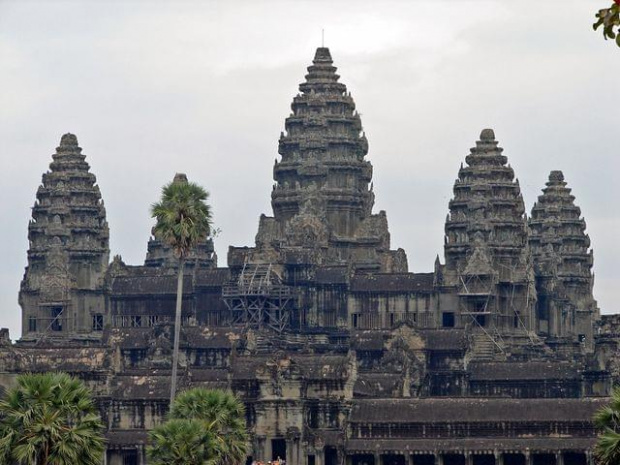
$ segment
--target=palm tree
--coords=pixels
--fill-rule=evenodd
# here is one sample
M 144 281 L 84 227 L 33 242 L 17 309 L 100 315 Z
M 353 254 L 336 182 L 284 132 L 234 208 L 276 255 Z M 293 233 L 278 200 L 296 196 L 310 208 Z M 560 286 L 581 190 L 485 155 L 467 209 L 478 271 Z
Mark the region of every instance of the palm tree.
M 171 419 L 193 419 L 203 421 L 207 429 L 212 433 L 215 446 L 217 464 L 241 464 L 245 462 L 248 449 L 248 436 L 245 417 L 245 406 L 233 393 L 221 390 L 211 390 L 196 388 L 181 393 L 176 399 L 169 414 Z
M 81 381 L 64 373 L 21 374 L 17 379 L 17 386 L 9 391 L 0 403 L 0 463 L 9 464 L 63 465 L 73 463 L 89 465 L 100 465 L 105 448 L 105 444 L 102 432 L 104 428 L 89 390 Z
M 175 320 L 170 402 L 173 403 L 176 392 L 182 303 L 184 263 L 188 255 L 197 244 L 207 238 L 211 230 L 211 208 L 206 202 L 209 194 L 200 185 L 189 183 L 185 174 L 176 174 L 172 182 L 163 187 L 161 201 L 152 205 L 151 210 L 152 217 L 156 218 L 157 222 L 153 230 L 154 236 L 171 246 L 179 260 Z
M 150 463 L 156 465 L 215 465 L 215 446 L 213 436 L 209 430 L 205 428 L 204 423 L 198 420 L 172 419 L 160 425 L 148 434 L 153 445 L 146 450 Z
M 615 388 L 612 394 L 611 401 L 609 405 L 600 409 L 594 416 L 594 423 L 602 432 L 595 447 L 595 455 L 597 459 L 597 463 L 601 465 L 614 465 L 620 463 L 620 388 Z

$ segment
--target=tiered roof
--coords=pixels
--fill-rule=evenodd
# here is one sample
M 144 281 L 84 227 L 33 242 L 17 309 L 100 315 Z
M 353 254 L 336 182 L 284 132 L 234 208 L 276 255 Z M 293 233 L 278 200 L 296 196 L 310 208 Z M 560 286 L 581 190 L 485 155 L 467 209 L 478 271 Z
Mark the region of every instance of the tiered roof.
M 80 288 L 94 288 L 108 264 L 109 252 L 109 232 L 103 200 L 94 174 L 89 172 L 89 168 L 75 135 L 65 134 L 56 150 L 49 171 L 42 176 L 42 184 L 37 191 L 35 204 L 32 210 L 32 218 L 28 227 L 28 234 L 30 245 L 28 252 L 28 266 L 25 280 L 23 285 L 32 289 L 44 285 L 36 276 L 65 274 L 69 274 L 69 263 L 74 262 L 87 267 L 76 284 Z
M 591 297 L 593 256 L 589 237 L 586 233 L 586 223 L 581 214 L 581 210 L 574 202 L 575 198 L 566 184 L 562 171 L 551 171 L 542 195 L 538 196 L 538 202 L 534 205 L 529 223 L 531 232 L 530 243 L 538 276 L 557 277 L 565 287 L 564 291 L 575 294 L 571 297 L 575 300 L 586 297 Z
M 527 225 L 525 219 L 525 208 L 518 181 L 514 177 L 514 171 L 507 163 L 507 157 L 502 154 L 503 149 L 499 147 L 493 129 L 486 129 L 481 132 L 480 139 L 466 158 L 467 166 L 461 168 L 454 186 L 454 197 L 449 204 L 450 213 L 447 218 L 445 228 L 445 256 L 448 269 L 464 272 L 466 269 L 470 271 L 488 272 L 488 266 L 473 266 L 491 262 L 499 273 L 519 265 L 524 248 L 527 244 Z M 470 257 L 475 258 L 476 263 L 468 264 Z
M 364 159 L 368 151 L 368 145 L 355 104 L 345 85 L 341 83 L 328 48 L 322 47 L 317 49 L 312 65 L 308 69 L 305 82 L 299 85 L 300 93 L 293 98 L 292 112 L 285 122 L 286 132 L 282 133 L 279 142 L 280 161 L 276 161 L 274 168 L 275 183 L 272 194 L 273 218 L 262 216 L 256 241 L 259 256 L 271 251 L 275 248 L 283 252 L 279 261 L 284 261 L 294 251 L 296 262 L 311 262 L 330 266 L 352 263 L 358 268 L 379 271 L 406 271 L 406 257 L 403 250 L 390 252 L 390 237 L 385 213 L 373 214 L 374 196 L 371 185 L 372 165 Z M 309 259 L 300 249 L 311 250 L 323 249 L 321 253 Z

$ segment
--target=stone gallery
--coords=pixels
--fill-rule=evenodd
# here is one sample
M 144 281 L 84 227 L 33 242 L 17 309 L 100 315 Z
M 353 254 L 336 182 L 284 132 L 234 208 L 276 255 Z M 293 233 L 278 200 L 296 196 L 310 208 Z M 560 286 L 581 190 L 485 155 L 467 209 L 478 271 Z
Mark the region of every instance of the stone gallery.
M 254 247 L 229 247 L 226 268 L 218 267 L 211 238 L 197 246 L 186 267 L 180 346 L 180 389 L 198 387 L 232 389 L 245 403 L 251 436 L 251 460 L 285 459 L 289 465 L 497 465 L 542 464 L 573 465 L 590 463 L 596 436 L 591 415 L 605 403 L 620 372 L 618 352 L 620 320 L 616 316 L 601 317 L 593 295 L 592 252 L 584 218 L 561 171 L 553 171 L 528 216 L 517 179 L 492 130 L 484 129 L 458 171 L 445 224 L 444 259 L 437 258 L 427 273 L 409 273 L 404 249 L 392 250 L 386 212 L 373 212 L 372 164 L 365 158 L 369 147 L 353 99 L 337 74 L 328 48 L 319 48 L 296 97 L 280 138 L 271 197 L 273 216 L 260 215 Z M 157 237 L 150 237 L 144 265 L 128 265 L 118 255 L 110 261 L 109 232 L 102 196 L 74 135 L 65 133 L 37 192 L 29 227 L 28 263 L 19 292 L 23 330 L 22 338 L 12 345 L 5 330 L 0 343 L 0 384 L 9 388 L 19 372 L 64 370 L 83 379 L 94 390 L 107 430 L 107 464 L 144 464 L 147 431 L 162 420 L 168 410 L 177 262 L 171 249 Z

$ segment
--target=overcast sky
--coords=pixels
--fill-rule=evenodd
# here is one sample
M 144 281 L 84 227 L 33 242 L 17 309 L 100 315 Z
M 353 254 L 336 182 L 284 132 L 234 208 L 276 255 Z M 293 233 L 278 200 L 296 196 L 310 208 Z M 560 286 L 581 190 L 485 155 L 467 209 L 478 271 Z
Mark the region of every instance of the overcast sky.
M 562 169 L 585 217 L 594 250 L 596 280 L 595 295 L 604 314 L 619 312 L 613 289 L 620 281 L 620 208 L 619 115 L 620 49 L 591 29 L 595 12 L 610 0 L 482 1 L 212 1 L 0 1 L 0 152 L 2 159 L 0 252 L 0 326 L 9 327 L 13 338 L 20 337 L 21 325 L 17 296 L 26 261 L 28 223 L 37 188 L 63 132 L 75 132 L 101 188 L 111 232 L 111 251 L 130 264 L 143 264 L 150 228 L 149 205 L 158 199 L 160 187 L 181 171 L 210 191 L 216 226 L 222 231 L 215 241 L 220 266 L 225 266 L 228 245 L 253 245 L 260 213 L 271 214 L 270 197 L 277 142 L 294 95 L 320 42 L 322 29 L 340 75 L 356 101 L 370 145 L 368 158 L 374 166 L 375 210 L 387 210 L 393 248 L 405 248 L 411 272 L 431 272 L 436 253 L 443 259 L 443 227 L 457 171 L 483 127 L 492 127 L 520 181 L 529 211 L 552 169 Z

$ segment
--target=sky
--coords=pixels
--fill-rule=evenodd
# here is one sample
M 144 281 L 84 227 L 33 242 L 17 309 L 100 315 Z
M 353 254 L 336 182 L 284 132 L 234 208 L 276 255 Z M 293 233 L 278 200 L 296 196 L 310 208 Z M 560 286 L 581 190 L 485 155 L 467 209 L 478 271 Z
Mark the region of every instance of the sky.
M 6 220 L 0 231 L 0 327 L 8 327 L 14 340 L 22 333 L 17 294 L 26 263 L 27 227 L 37 188 L 63 133 L 75 133 L 101 188 L 110 227 L 111 257 L 119 253 L 127 264 L 143 264 L 152 221 L 148 209 L 177 171 L 208 189 L 216 227 L 221 230 L 215 241 L 220 266 L 226 266 L 227 246 L 253 246 L 260 213 L 271 214 L 272 170 L 280 135 L 292 101 L 325 31 L 325 46 L 329 47 L 340 75 L 357 104 L 370 147 L 367 158 L 374 166 L 375 211 L 387 210 L 393 248 L 405 248 L 411 272 L 431 272 L 436 254 L 443 260 L 443 228 L 457 170 L 484 127 L 492 127 L 519 180 L 529 211 L 552 170 L 562 170 L 586 221 L 594 250 L 595 296 L 603 313 L 619 313 L 614 287 L 620 282 L 620 250 L 616 243 L 620 224 L 620 173 L 618 128 L 620 49 L 591 28 L 596 11 L 612 2 L 605 0 L 531 0 L 283 1 L 122 1 L 0 0 L 0 217 Z

